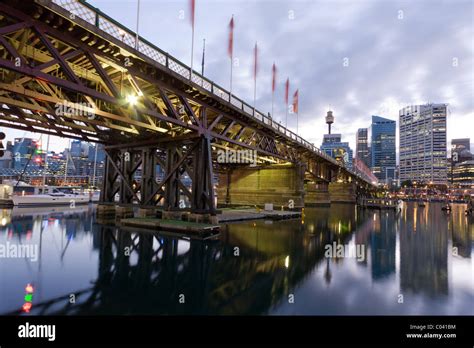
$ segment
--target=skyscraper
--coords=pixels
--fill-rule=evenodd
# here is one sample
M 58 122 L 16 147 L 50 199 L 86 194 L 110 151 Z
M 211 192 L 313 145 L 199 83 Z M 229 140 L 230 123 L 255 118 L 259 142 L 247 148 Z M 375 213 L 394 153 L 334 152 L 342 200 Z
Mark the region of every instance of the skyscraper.
M 323 151 L 328 155 L 344 163 L 345 167 L 352 168 L 353 151 L 350 148 L 348 142 L 342 142 L 341 139 L 342 139 L 341 134 L 331 134 L 331 125 L 334 121 L 334 116 L 332 115 L 332 111 L 327 111 L 326 122 L 328 125 L 328 130 L 329 134 L 324 134 L 323 138 L 323 142 L 320 148 Z
M 410 180 L 413 181 L 421 181 L 426 183 L 443 184 L 447 184 L 447 149 L 446 126 L 447 104 L 427 104 L 425 105 L 417 105 L 405 107 L 399 111 L 400 143 L 400 181 Z
M 88 143 L 84 141 L 77 140 L 73 140 L 71 144 L 70 153 L 71 157 L 75 158 L 84 157 L 88 157 L 89 152 L 91 145 Z
M 13 168 L 21 170 L 25 168 L 34 169 L 38 169 L 41 162 L 41 157 L 38 155 L 36 155 L 38 146 L 38 142 L 30 138 L 15 138 L 12 151 L 13 161 Z
M 458 139 L 452 139 L 451 142 L 451 153 L 452 161 L 454 157 L 454 162 L 461 162 L 465 160 L 470 160 L 472 156 L 471 152 L 470 151 L 470 138 L 462 138 Z
M 448 174 L 450 180 L 449 181 L 457 187 L 468 188 L 474 188 L 474 157 L 470 151 L 470 138 L 464 138 L 460 139 L 451 139 L 451 157 L 448 162 L 450 168 Z
M 371 167 L 372 171 L 377 178 L 383 182 L 389 183 L 396 178 L 396 144 L 395 140 L 396 134 L 396 121 L 377 116 L 372 116 L 372 121 L 370 131 L 370 143 Z
M 368 130 L 367 128 L 359 128 L 356 134 L 356 157 L 363 162 L 366 166 L 370 168 L 371 164 L 371 161 L 369 155 Z

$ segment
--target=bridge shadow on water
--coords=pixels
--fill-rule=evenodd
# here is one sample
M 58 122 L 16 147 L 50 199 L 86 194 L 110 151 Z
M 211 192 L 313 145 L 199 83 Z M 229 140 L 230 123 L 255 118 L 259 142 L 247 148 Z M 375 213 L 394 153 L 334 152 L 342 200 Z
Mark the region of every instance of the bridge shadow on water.
M 280 310 L 289 304 L 289 296 L 299 291 L 303 293 L 316 282 L 315 295 L 322 289 L 342 291 L 339 279 L 343 268 L 355 265 L 355 270 L 343 272 L 368 276 L 353 285 L 354 297 L 368 279 L 374 284 L 383 284 L 388 279 L 403 292 L 437 298 L 449 295 L 448 250 L 456 247 L 458 259 L 471 259 L 472 227 L 455 210 L 451 219 L 440 212 L 407 208 L 399 214 L 392 212 L 361 211 L 350 205 L 341 205 L 336 207 L 307 209 L 302 219 L 246 222 L 224 225 L 219 240 L 213 241 L 189 240 L 152 232 L 136 232 L 115 227 L 95 224 L 92 208 L 44 213 L 3 211 L 4 218 L 0 232 L 8 240 L 30 240 L 40 243 L 41 251 L 38 269 L 30 266 L 28 272 L 23 272 L 24 260 L 8 260 L 10 267 L 19 272 L 7 272 L 3 290 L 14 303 L 18 301 L 14 288 L 33 279 L 38 292 L 42 292 L 39 300 L 34 303 L 30 314 L 49 315 L 179 314 L 221 314 L 228 315 L 286 313 Z M 325 257 L 325 245 L 364 245 L 367 254 L 362 261 L 349 260 L 339 257 Z M 312 312 L 312 304 L 324 309 L 324 297 L 318 298 L 298 298 L 297 314 L 327 314 Z M 9 314 L 21 314 L 21 312 L 2 305 L 0 311 Z M 55 252 L 52 246 L 59 234 L 65 238 Z M 436 227 L 428 222 L 435 216 L 438 220 Z M 69 302 L 71 293 L 75 294 L 75 304 Z

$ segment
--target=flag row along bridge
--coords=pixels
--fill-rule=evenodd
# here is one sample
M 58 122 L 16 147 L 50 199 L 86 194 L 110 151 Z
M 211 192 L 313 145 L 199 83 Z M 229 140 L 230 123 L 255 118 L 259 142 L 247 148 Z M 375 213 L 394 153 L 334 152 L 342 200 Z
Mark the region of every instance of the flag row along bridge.
M 36 0 L 32 1 L 0 0 L 0 126 L 104 144 L 107 154 L 98 214 L 116 213 L 133 214 L 133 207 L 138 205 L 141 216 L 153 215 L 158 208 L 165 216 L 174 218 L 185 215 L 192 221 L 215 221 L 218 206 L 246 205 L 261 206 L 266 203 L 289 208 L 336 202 L 356 202 L 356 198 L 374 191 L 376 186 L 364 172 L 351 170 L 321 151 L 315 146 L 201 75 L 85 2 L 74 0 Z M 257 155 L 254 165 L 222 163 L 218 159 L 219 151 L 231 151 L 247 150 Z

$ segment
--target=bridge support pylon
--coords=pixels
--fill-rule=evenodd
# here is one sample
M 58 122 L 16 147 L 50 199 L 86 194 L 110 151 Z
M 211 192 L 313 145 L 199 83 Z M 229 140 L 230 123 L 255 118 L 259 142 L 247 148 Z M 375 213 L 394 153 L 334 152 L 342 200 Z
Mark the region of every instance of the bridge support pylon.
M 317 183 L 308 183 L 304 186 L 306 186 L 305 202 L 305 206 L 326 206 L 330 205 L 331 201 L 327 182 L 321 182 Z
M 356 183 L 352 182 L 341 182 L 335 181 L 337 182 L 330 182 L 328 188 L 329 188 L 329 192 L 331 203 L 356 203 L 357 197 L 357 188 Z
M 106 147 L 106 160 L 103 184 L 99 206 L 116 205 L 122 207 L 119 211 L 128 213 L 134 207 L 138 207 L 139 216 L 156 216 L 158 210 L 162 210 L 162 217 L 170 219 L 188 219 L 205 222 L 214 220 L 216 213 L 210 138 L 204 135 L 199 136 L 195 135 L 180 141 L 166 141 L 158 139 L 156 142 L 145 145 L 141 142 L 121 146 L 115 145 Z M 98 211 L 110 211 L 101 207 Z
M 219 177 L 218 198 L 218 206 L 255 205 L 261 207 L 268 203 L 272 203 L 275 209 L 281 209 L 282 205 L 285 209 L 300 208 L 304 206 L 304 174 L 305 170 L 303 165 L 296 164 L 286 164 L 276 165 L 253 166 L 238 166 L 230 167 L 227 171 L 220 173 Z

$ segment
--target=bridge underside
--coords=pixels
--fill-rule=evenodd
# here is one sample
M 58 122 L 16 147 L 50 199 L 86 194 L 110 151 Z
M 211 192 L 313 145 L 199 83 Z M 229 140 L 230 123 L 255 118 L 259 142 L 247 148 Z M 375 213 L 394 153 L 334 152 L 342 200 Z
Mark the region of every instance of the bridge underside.
M 275 208 L 286 207 L 304 207 L 304 186 L 303 188 L 305 168 L 300 165 L 289 165 L 279 165 L 252 167 L 248 166 L 244 167 L 230 168 L 219 176 L 218 204 L 223 206 L 236 205 L 256 205 L 261 206 L 267 203 L 273 204 Z
M 256 165 L 263 166 L 289 164 L 305 169 L 306 175 L 300 175 L 301 181 L 293 183 L 295 192 L 303 192 L 303 181 L 324 186 L 338 178 L 344 181 L 353 180 L 363 186 L 368 184 L 321 154 L 283 127 L 204 78 L 190 73 L 186 66 L 169 55 L 141 42 L 138 51 L 129 42 L 135 38 L 130 32 L 117 30 L 117 24 L 103 14 L 96 14 L 92 22 L 74 14 L 78 11 L 57 6 L 53 1 L 7 1 L 0 2 L 0 126 L 106 144 L 107 159 L 101 202 L 125 205 L 135 204 L 144 207 L 161 207 L 165 210 L 190 210 L 196 213 L 216 213 L 215 187 L 217 174 L 232 168 L 218 163 L 217 158 L 218 151 L 245 149 L 257 152 Z M 76 6 L 86 6 L 78 2 L 70 2 Z

